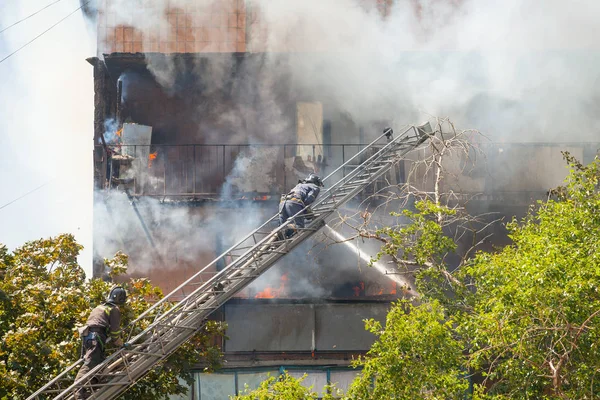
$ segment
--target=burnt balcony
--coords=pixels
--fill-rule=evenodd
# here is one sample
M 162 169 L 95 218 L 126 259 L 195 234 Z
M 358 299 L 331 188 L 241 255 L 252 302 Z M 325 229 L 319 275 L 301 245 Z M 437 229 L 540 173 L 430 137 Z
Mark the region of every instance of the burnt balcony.
M 95 176 L 96 188 L 126 190 L 131 197 L 144 196 L 185 200 L 262 200 L 277 199 L 279 194 L 287 192 L 301 179 L 314 172 L 324 177 L 358 152 L 365 145 L 357 144 L 242 144 L 238 145 L 222 144 L 153 144 L 149 145 L 97 145 L 95 153 Z M 484 157 L 480 157 L 474 166 L 466 167 L 473 160 L 464 154 L 448 161 L 446 167 L 456 175 L 453 181 L 445 180 L 443 189 L 470 195 L 477 194 L 483 201 L 504 203 L 514 201 L 520 204 L 527 204 L 545 194 L 547 190 L 562 183 L 567 172 L 561 151 L 566 150 L 586 164 L 596 156 L 600 143 L 487 143 L 481 146 Z M 423 148 L 409 154 L 406 161 L 400 163 L 387 175 L 367 189 L 366 194 L 386 186 L 404 182 L 414 161 L 427 156 L 428 148 Z M 409 178 L 426 190 L 433 180 L 427 176 L 430 172 L 415 170 Z
M 96 188 L 126 190 L 133 197 L 145 196 L 217 200 L 250 199 L 266 200 L 287 191 L 302 179 L 312 172 L 325 176 L 360 151 L 363 145 L 357 144 L 334 144 L 330 145 L 306 144 L 262 145 L 155 144 L 151 145 L 130 145 L 96 146 Z

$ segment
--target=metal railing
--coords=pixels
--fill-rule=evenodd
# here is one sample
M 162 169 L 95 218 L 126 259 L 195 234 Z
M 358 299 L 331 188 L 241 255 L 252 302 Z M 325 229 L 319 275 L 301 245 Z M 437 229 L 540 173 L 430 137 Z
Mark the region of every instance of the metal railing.
M 262 197 L 286 192 L 300 179 L 313 171 L 324 177 L 333 170 L 332 166 L 341 165 L 360 151 L 364 144 L 279 144 L 275 145 L 261 144 L 228 145 L 224 144 L 154 144 L 150 145 L 109 145 L 106 149 L 99 145 L 95 154 L 103 154 L 96 160 L 96 171 L 97 187 L 110 188 L 125 186 L 133 196 L 161 196 L 221 199 Z M 485 155 L 482 166 L 477 173 L 484 180 L 475 191 L 488 193 L 529 190 L 546 190 L 544 181 L 536 188 L 536 173 L 526 162 L 539 165 L 548 163 L 550 157 L 553 164 L 561 166 L 562 158 L 560 150 L 570 150 L 585 163 L 590 161 L 600 147 L 600 143 L 482 143 L 481 147 Z M 392 173 L 397 176 L 397 181 L 404 181 L 407 166 L 401 163 Z M 516 186 L 506 178 L 511 171 L 519 177 L 521 185 Z M 563 177 L 557 177 L 559 183 Z
M 331 171 L 333 166 L 342 164 L 360 151 L 364 144 L 336 144 L 328 145 L 310 144 L 258 145 L 157 144 L 153 145 L 121 145 L 97 146 L 96 150 L 103 155 L 96 164 L 96 176 L 103 181 L 100 187 L 113 188 L 127 184 L 133 196 L 188 196 L 207 197 L 224 196 L 239 197 L 251 194 L 265 195 L 284 192 L 301 178 L 312 172 L 326 175 Z

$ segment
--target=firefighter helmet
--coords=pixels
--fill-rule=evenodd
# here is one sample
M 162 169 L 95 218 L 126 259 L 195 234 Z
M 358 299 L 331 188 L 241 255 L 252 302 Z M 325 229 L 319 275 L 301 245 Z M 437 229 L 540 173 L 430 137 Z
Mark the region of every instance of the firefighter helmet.
M 124 288 L 120 286 L 115 286 L 117 287 L 112 288 L 107 298 L 107 302 L 112 304 L 121 305 L 125 303 L 127 298 L 127 294 Z
M 311 173 L 304 181 L 306 183 L 312 183 L 318 186 L 319 186 L 323 187 L 324 185 L 322 181 L 319 176 L 316 175 Z

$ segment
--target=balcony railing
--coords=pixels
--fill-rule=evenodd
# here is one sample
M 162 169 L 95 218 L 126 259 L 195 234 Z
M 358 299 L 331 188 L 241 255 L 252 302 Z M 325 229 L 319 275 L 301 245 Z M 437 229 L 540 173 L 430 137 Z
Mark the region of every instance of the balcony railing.
M 214 198 L 237 198 L 247 196 L 262 197 L 285 192 L 299 180 L 312 172 L 325 175 L 354 155 L 363 147 L 359 144 L 309 145 L 288 144 L 284 145 L 168 145 L 159 144 L 155 145 L 138 145 L 96 146 L 96 178 L 101 181 L 98 186 L 108 188 L 125 187 L 135 196 L 184 196 Z
M 96 147 L 96 183 L 99 188 L 124 188 L 133 196 L 188 197 L 202 199 L 264 199 L 287 192 L 300 179 L 312 172 L 325 176 L 358 152 L 363 146 L 359 144 L 334 144 L 328 145 L 308 144 L 256 145 L 155 144 L 151 145 L 120 145 Z M 525 144 L 503 143 L 486 143 L 482 148 L 485 155 L 476 170 L 471 170 L 469 177 L 459 177 L 462 181 L 457 189 L 470 193 L 496 193 L 544 191 L 560 183 L 566 174 L 560 150 L 567 150 L 584 162 L 591 161 L 600 147 L 599 143 L 531 143 Z M 410 161 L 402 163 L 385 178 L 387 183 L 404 182 Z M 424 150 L 420 150 L 411 158 L 422 158 Z M 459 164 L 471 161 L 455 160 Z

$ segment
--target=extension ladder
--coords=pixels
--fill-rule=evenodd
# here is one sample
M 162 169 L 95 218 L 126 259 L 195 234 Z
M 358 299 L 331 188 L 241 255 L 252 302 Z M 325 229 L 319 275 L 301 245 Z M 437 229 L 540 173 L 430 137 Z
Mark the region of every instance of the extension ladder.
M 277 228 L 273 229 L 278 223 L 278 215 L 274 216 L 230 248 L 143 313 L 124 330 L 129 332 L 128 341 L 130 347 L 117 350 L 78 381 L 73 383 L 76 367 L 83 363 L 81 359 L 68 368 L 30 396 L 27 400 L 42 399 L 73 399 L 74 393 L 82 387 L 92 394 L 90 399 L 113 399 L 133 385 L 154 367 L 180 347 L 202 328 L 208 316 L 302 242 L 321 228 L 332 213 L 386 173 L 394 165 L 403 159 L 404 155 L 418 147 L 433 135 L 430 123 L 419 126 L 408 126 L 396 138 L 389 127 L 383 134 L 322 180 L 326 183 L 334 177 L 343 175 L 337 182 L 323 189 L 320 195 L 312 205 L 313 219 L 289 238 L 281 240 L 278 233 L 292 223 L 293 217 Z M 218 263 L 224 266 L 220 271 L 215 270 Z

